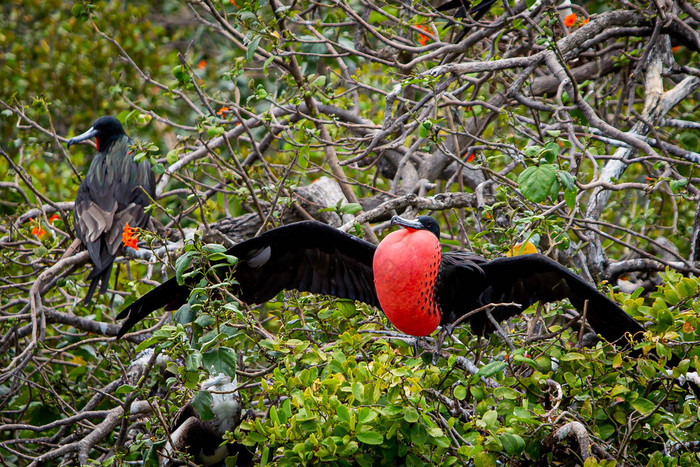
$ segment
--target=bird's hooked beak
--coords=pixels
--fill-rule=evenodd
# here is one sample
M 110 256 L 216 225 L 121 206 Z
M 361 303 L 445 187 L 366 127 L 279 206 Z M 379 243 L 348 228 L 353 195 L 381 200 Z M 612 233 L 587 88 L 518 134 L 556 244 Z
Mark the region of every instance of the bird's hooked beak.
M 425 226 L 417 220 L 410 220 L 402 218 L 396 215 L 391 218 L 390 225 L 399 225 L 405 228 L 413 230 L 425 230 Z
M 67 143 L 68 148 L 72 145 L 90 138 L 97 136 L 98 132 L 98 131 L 94 129 L 94 126 L 87 130 L 87 131 L 80 135 L 70 139 Z

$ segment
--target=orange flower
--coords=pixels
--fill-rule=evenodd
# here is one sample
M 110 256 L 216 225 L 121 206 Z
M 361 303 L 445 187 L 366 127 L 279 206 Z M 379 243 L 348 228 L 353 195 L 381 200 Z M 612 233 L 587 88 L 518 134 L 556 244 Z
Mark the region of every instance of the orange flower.
M 35 224 L 34 225 L 31 232 L 34 236 L 35 236 L 40 239 L 44 237 L 46 235 L 46 231 L 45 230 L 39 221 L 34 222 L 34 220 L 30 218 L 30 222 Z
M 475 152 L 471 150 L 467 158 L 467 162 L 471 162 L 473 161 L 475 157 Z
M 230 0 L 230 4 L 234 5 L 235 7 L 239 7 L 238 6 L 235 0 Z
M 564 22 L 564 23 L 566 27 L 570 27 L 574 25 L 577 19 L 577 15 L 574 13 L 572 13 L 565 17 Z
M 582 21 L 582 25 L 584 25 L 588 23 L 589 22 L 589 18 L 584 18 Z
M 122 237 L 123 244 L 128 247 L 138 250 L 137 244 L 138 230 L 137 228 L 133 228 L 129 226 L 128 221 L 124 227 Z
M 229 112 L 230 108 L 226 106 L 221 108 L 217 111 L 217 115 L 221 115 L 222 116 Z
M 199 61 L 197 65 L 197 69 L 204 69 L 206 66 L 207 65 L 206 60 L 203 59 Z
M 60 220 L 60 216 L 57 214 L 53 214 L 49 219 L 49 223 L 52 224 L 57 220 Z
M 419 37 L 418 42 L 423 46 L 425 46 L 429 38 L 429 37 L 423 34 L 419 34 Z M 420 29 L 429 33 L 431 33 L 432 32 L 430 28 L 429 28 L 425 25 L 420 24 L 416 24 L 416 27 Z

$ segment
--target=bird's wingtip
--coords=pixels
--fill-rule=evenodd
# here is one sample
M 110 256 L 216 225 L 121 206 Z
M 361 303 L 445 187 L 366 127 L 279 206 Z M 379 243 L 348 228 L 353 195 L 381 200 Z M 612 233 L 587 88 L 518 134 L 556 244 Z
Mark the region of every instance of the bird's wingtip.
M 131 307 L 129 307 L 123 311 L 115 318 L 119 320 L 126 318 L 126 319 L 121 325 L 117 333 L 116 338 L 117 340 L 120 339 L 132 328 L 136 321 L 131 319 L 133 315 L 130 313 Z

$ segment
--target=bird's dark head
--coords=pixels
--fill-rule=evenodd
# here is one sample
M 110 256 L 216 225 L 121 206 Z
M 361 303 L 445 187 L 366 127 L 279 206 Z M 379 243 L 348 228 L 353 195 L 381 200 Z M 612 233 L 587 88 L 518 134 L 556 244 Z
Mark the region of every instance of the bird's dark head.
M 408 220 L 394 215 L 391 220 L 391 224 L 399 225 L 405 228 L 413 230 L 426 230 L 432 232 L 439 240 L 440 234 L 439 226 L 436 220 L 430 216 L 420 216 L 415 220 Z
M 106 151 L 113 141 L 126 134 L 119 120 L 111 116 L 104 116 L 99 118 L 93 123 L 92 127 L 82 134 L 71 139 L 67 143 L 68 148 L 74 144 L 94 137 L 96 141 L 98 151 Z

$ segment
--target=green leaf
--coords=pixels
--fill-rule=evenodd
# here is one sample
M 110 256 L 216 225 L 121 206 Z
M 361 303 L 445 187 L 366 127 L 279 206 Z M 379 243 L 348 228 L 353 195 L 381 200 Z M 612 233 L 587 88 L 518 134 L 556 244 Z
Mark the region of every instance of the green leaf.
M 309 161 L 307 157 L 308 156 L 302 155 L 298 158 L 297 162 L 300 168 L 305 169 L 308 167 Z
M 336 413 L 337 413 L 339 419 L 344 422 L 349 422 L 350 420 L 350 413 L 348 409 L 344 405 L 340 404 L 336 409 Z
M 360 442 L 371 445 L 378 445 L 382 444 L 384 440 L 383 436 L 379 433 L 372 431 L 361 431 L 357 433 L 357 438 Z
M 576 199 L 577 193 L 575 190 L 566 190 L 564 193 L 564 199 L 568 208 L 571 209 L 569 210 L 574 209 L 576 203 Z
M 132 393 L 135 389 L 135 387 L 131 385 L 127 384 L 122 384 L 115 392 L 117 395 L 122 394 L 128 394 Z
M 246 56 L 247 61 L 249 61 L 249 62 L 253 59 L 254 55 L 258 48 L 259 43 L 262 37 L 261 35 L 255 35 L 251 40 L 247 47 Z
M 572 361 L 585 360 L 585 356 L 579 353 L 575 352 L 570 352 L 568 353 L 563 355 L 560 359 L 560 360 L 565 362 Z
M 559 148 L 557 144 L 551 141 L 546 143 L 544 149 L 541 156 L 545 159 L 548 164 L 552 164 L 556 159 L 559 152 Z
M 416 423 L 411 426 L 410 435 L 410 439 L 414 444 L 419 445 L 425 444 L 428 440 L 428 436 L 424 426 L 418 423 Z
M 558 185 L 555 166 L 549 164 L 545 164 L 538 167 L 534 166 L 529 167 L 522 172 L 518 178 L 518 183 L 521 191 L 526 198 L 535 203 L 540 203 L 545 200 L 552 189 L 555 183 Z
M 185 368 L 192 371 L 196 370 L 201 366 L 202 360 L 202 354 L 198 351 L 194 350 L 190 350 L 185 358 Z
M 317 77 L 311 82 L 311 85 L 317 87 L 324 87 L 327 79 L 325 75 L 322 75 Z
M 362 206 L 358 203 L 349 203 L 342 206 L 341 205 L 340 211 L 345 214 L 351 214 L 351 215 L 356 213 L 362 211 Z
M 655 404 L 651 401 L 641 397 L 638 398 L 631 402 L 632 407 L 639 412 L 644 415 L 651 413 L 655 408 Z
M 573 176 L 568 172 L 561 170 L 563 171 L 557 171 L 557 176 L 562 186 L 566 190 L 575 190 L 576 186 L 575 185 L 575 180 Z
M 500 441 L 506 451 L 509 455 L 514 456 L 521 454 L 525 448 L 525 442 L 522 437 L 516 434 L 508 433 L 504 433 L 500 435 Z
M 413 423 L 417 422 L 419 418 L 419 414 L 415 407 L 409 406 L 404 409 L 404 420 L 409 423 Z
M 268 73 L 267 70 L 270 64 L 274 61 L 275 57 L 275 55 L 270 55 L 265 61 L 263 67 L 263 74 L 267 75 L 266 74 Z
M 659 325 L 662 330 L 666 330 L 674 325 L 674 319 L 671 313 L 667 308 L 663 308 L 665 309 L 660 310 L 657 317 Z M 677 299 L 677 293 L 676 296 Z
M 219 347 L 205 352 L 202 356 L 202 362 L 204 366 L 209 368 L 212 373 L 222 373 L 226 375 L 234 375 L 236 367 L 237 355 L 234 350 L 226 347 Z
M 507 366 L 506 362 L 500 361 L 495 361 L 487 364 L 482 367 L 477 371 L 476 375 L 482 377 L 489 377 L 495 374 L 500 372 Z
M 219 126 L 212 126 L 207 128 L 207 135 L 209 138 L 213 138 L 221 135 L 225 133 L 225 129 L 223 127 Z
M 206 253 L 223 253 L 227 250 L 225 246 L 218 244 L 209 243 L 202 246 L 202 251 Z
M 179 308 L 173 315 L 173 322 L 177 324 L 188 324 L 192 322 L 196 319 L 196 315 L 195 311 L 191 308 L 190 304 L 186 303 Z
M 352 388 L 352 393 L 356 400 L 360 402 L 362 401 L 363 388 L 363 384 L 358 381 L 357 381 L 353 383 Z
M 169 151 L 166 156 L 166 159 L 167 163 L 171 165 L 178 161 L 178 156 L 179 152 L 178 148 L 173 150 Z
M 210 420 L 214 418 L 214 415 L 211 409 L 211 406 L 213 401 L 212 394 L 205 390 L 202 390 L 194 397 L 191 403 L 193 408 L 195 408 L 200 415 L 202 420 Z
M 191 251 L 188 251 L 182 255 L 176 260 L 175 267 L 176 278 L 178 285 L 183 285 L 184 281 L 183 274 L 191 265 L 196 253 Z

